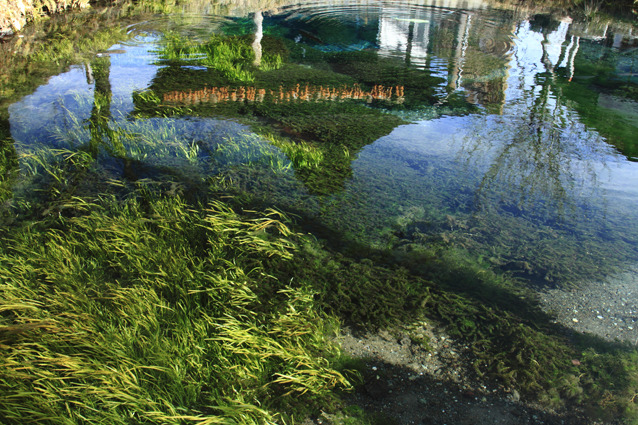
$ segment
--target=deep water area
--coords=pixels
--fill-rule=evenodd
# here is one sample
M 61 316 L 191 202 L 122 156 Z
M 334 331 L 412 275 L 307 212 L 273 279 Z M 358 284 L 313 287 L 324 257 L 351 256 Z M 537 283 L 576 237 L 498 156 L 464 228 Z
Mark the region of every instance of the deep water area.
M 343 409 L 340 392 L 353 389 L 360 375 L 329 337 L 341 323 L 370 331 L 431 319 L 468 346 L 472 373 L 553 409 L 574 409 L 610 423 L 638 423 L 638 405 L 638 43 L 635 22 L 477 2 L 307 2 L 179 4 L 140 1 L 53 17 L 0 44 L 0 279 L 0 346 L 4 352 L 0 375 L 0 415 L 10 423 L 80 423 L 86 419 L 111 423 L 175 423 L 293 423 L 319 411 Z M 351 421 L 375 422 L 363 414 Z

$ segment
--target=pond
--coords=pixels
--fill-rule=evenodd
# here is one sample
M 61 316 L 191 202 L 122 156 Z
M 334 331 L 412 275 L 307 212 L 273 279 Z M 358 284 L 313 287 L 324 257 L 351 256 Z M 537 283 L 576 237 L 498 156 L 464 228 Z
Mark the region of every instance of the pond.
M 177 13 L 120 18 L 126 24 L 99 50 L 73 57 L 67 66 L 23 94 L 19 87 L 3 88 L 8 126 L 18 164 L 15 177 L 0 192 L 17 216 L 64 214 L 66 203 L 90 194 L 111 193 L 128 186 L 155 188 L 197 199 L 211 189 L 242 208 L 274 208 L 293 216 L 300 227 L 335 250 L 363 259 L 373 253 L 436 281 L 427 263 L 437 255 L 505 277 L 516 286 L 506 290 L 533 299 L 561 325 L 607 339 L 638 344 L 638 38 L 631 24 L 611 21 L 582 21 L 564 14 L 493 7 L 481 2 L 316 2 L 253 8 L 183 10 Z M 52 166 L 61 162 L 91 165 L 91 174 L 66 174 Z M 471 280 L 450 284 L 460 294 L 471 290 Z
M 127 39 L 70 68 L 9 107 L 11 133 L 25 172 L 35 159 L 54 149 L 89 149 L 99 153 L 105 178 L 152 179 L 160 173 L 184 173 L 194 180 L 236 172 L 234 184 L 261 202 L 303 215 L 324 231 L 338 236 L 340 244 L 359 244 L 406 254 L 433 243 L 461 250 L 495 268 L 514 275 L 536 288 L 561 287 L 606 279 L 634 269 L 638 263 L 638 147 L 637 40 L 621 29 L 600 28 L 551 15 L 518 16 L 515 12 L 490 9 L 393 4 L 379 6 L 314 4 L 294 5 L 230 17 L 208 15 L 164 17 L 129 26 Z M 612 335 L 638 338 L 636 305 L 631 305 L 614 320 L 622 329 Z

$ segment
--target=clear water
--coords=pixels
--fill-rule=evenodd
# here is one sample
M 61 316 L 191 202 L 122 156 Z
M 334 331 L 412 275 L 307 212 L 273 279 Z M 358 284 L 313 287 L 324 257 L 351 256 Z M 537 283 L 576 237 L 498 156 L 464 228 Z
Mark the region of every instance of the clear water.
M 458 252 L 494 270 L 516 277 L 531 288 L 564 287 L 634 275 L 638 255 L 638 39 L 621 23 L 603 27 L 562 18 L 490 9 L 477 2 L 454 5 L 345 5 L 317 2 L 258 10 L 236 10 L 232 16 L 216 16 L 205 11 L 151 18 L 128 26 L 128 40 L 71 67 L 8 106 L 10 129 L 25 179 L 39 171 L 34 158 L 50 159 L 54 149 L 85 150 L 98 156 L 102 181 L 150 181 L 168 176 L 179 184 L 220 184 L 231 193 L 297 214 L 323 237 L 330 235 L 342 245 L 365 246 L 402 254 L 433 246 Z M 204 63 L 202 51 L 171 58 L 163 48 L 177 36 L 194 47 L 208 41 L 211 36 L 245 36 L 254 55 L 250 63 L 263 53 L 259 66 L 243 65 L 253 76 L 237 76 L 219 64 Z M 359 99 L 308 100 L 292 93 L 297 88 L 361 89 L 366 94 Z M 216 101 L 202 90 L 223 87 L 235 92 L 235 100 Z M 315 163 L 295 159 L 295 142 L 315 153 Z M 240 87 L 266 90 L 265 98 L 249 100 L 236 92 Z M 395 90 L 386 99 L 369 99 L 376 84 Z M 30 199 L 33 188 L 15 188 L 15 200 Z M 624 319 L 628 325 L 638 319 L 636 307 Z M 341 119 L 335 135 L 325 122 Z M 274 52 L 285 52 L 279 65 L 273 63 Z

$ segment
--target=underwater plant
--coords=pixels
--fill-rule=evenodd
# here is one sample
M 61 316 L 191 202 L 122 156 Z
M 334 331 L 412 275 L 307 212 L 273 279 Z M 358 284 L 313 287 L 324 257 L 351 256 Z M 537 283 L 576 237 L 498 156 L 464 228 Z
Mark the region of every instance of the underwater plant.
M 293 88 L 285 89 L 281 85 L 278 91 L 270 89 L 241 86 L 237 88 L 227 87 L 206 87 L 199 90 L 165 92 L 162 97 L 164 102 L 172 104 L 194 105 L 202 103 L 237 102 L 262 102 L 269 101 L 274 103 L 283 102 L 311 102 L 357 100 L 364 100 L 368 103 L 375 101 L 382 100 L 399 104 L 405 100 L 404 90 L 402 86 L 391 87 L 387 88 L 381 85 L 376 85 L 369 91 L 364 91 L 357 85 L 350 87 L 345 86 L 340 88 L 319 86 L 311 86 L 307 84 L 303 87 L 299 83 Z
M 121 201 L 109 196 L 83 204 L 80 215 L 16 229 L 9 238 L 4 228 L 0 254 L 1 295 L 0 340 L 3 346 L 0 370 L 0 415 L 6 424 L 40 421 L 55 423 L 74 421 L 129 423 L 132 417 L 147 423 L 179 422 L 205 424 L 235 421 L 243 423 L 272 423 L 308 403 L 330 399 L 333 388 L 350 386 L 342 374 L 331 368 L 329 359 L 339 352 L 326 337 L 335 324 L 316 309 L 311 288 L 305 284 L 285 284 L 270 275 L 262 265 L 274 261 L 291 261 L 295 251 L 294 234 L 278 211 L 267 211 L 260 215 L 242 217 L 218 201 L 196 210 L 178 198 L 152 199 L 144 196 Z

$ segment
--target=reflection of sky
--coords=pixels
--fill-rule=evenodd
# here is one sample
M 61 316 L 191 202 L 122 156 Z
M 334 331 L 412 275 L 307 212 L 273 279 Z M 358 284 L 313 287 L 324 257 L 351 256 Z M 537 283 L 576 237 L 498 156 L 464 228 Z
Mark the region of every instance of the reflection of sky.
M 638 164 L 627 161 L 621 156 L 612 154 L 612 149 L 594 130 L 585 128 L 580 122 L 578 114 L 557 101 L 555 91 L 549 90 L 543 112 L 550 127 L 560 128 L 560 138 L 564 144 L 562 151 L 569 154 L 567 165 L 571 166 L 575 172 L 586 174 L 585 169 L 594 171 L 595 179 L 590 179 L 589 184 L 596 183 L 599 189 L 604 189 L 607 197 L 622 202 L 628 202 L 638 205 Z M 546 65 L 542 62 L 544 42 L 548 59 L 553 67 L 564 66 L 568 56 L 567 51 L 560 65 L 561 49 L 574 48 L 568 33 L 570 24 L 562 21 L 558 28 L 549 34 L 545 43 L 542 33 L 532 31 L 529 21 L 524 21 L 517 28 L 515 42 L 515 51 L 510 64 L 510 74 L 506 91 L 506 98 L 508 102 L 503 113 L 512 117 L 528 116 L 540 94 L 540 86 L 537 74 L 547 72 Z M 581 188 L 583 195 L 592 194 L 593 187 L 588 190 Z
M 594 131 L 587 131 L 579 121 L 577 113 L 560 104 L 550 90 L 543 112 L 542 122 L 528 122 L 530 110 L 540 94 L 539 74 L 547 71 L 543 60 L 543 34 L 531 30 L 529 21 L 523 21 L 517 26 L 511 61 L 502 65 L 509 73 L 508 82 L 504 84 L 506 100 L 502 116 L 445 117 L 437 120 L 424 121 L 397 128 L 391 135 L 379 141 L 379 146 L 413 153 L 420 158 L 438 159 L 448 164 L 465 154 L 473 164 L 472 172 L 479 174 L 486 170 L 504 147 L 513 144 L 513 131 L 533 133 L 537 128 L 559 126 L 557 139 L 562 145 L 558 148 L 563 172 L 580 173 L 579 185 L 573 193 L 585 198 L 604 189 L 608 202 L 638 205 L 638 165 L 612 155 L 603 140 Z M 92 108 L 92 85 L 88 85 L 84 66 L 75 66 L 68 71 L 52 78 L 44 85 L 9 108 L 12 136 L 19 142 L 28 143 L 36 136 L 45 134 L 52 125 L 63 125 L 68 116 L 63 106 L 71 108 L 81 121 L 88 119 Z M 403 10 L 396 8 L 384 8 L 381 12 L 377 37 L 380 53 L 403 58 L 407 52 L 409 28 L 413 25 L 411 59 L 416 67 L 423 67 L 428 54 L 430 31 L 436 29 L 436 20 L 444 17 L 445 12 L 430 8 Z M 121 45 L 115 45 L 111 49 L 125 52 L 110 54 L 110 80 L 114 107 L 125 115 L 133 109 L 132 92 L 148 87 L 158 68 L 153 64 L 156 36 L 145 36 Z M 563 21 L 548 37 L 545 46 L 547 58 L 553 67 L 558 66 L 562 46 L 570 44 L 567 36 L 570 24 Z M 430 58 L 437 72 L 450 69 L 445 63 L 455 58 Z M 478 18 L 471 21 L 471 32 L 481 32 L 482 21 Z M 373 153 L 376 148 L 369 147 L 362 151 L 362 158 Z M 459 26 L 456 34 L 457 40 L 467 32 Z M 585 177 L 593 168 L 596 178 Z M 464 50 L 456 48 L 456 54 L 462 54 Z M 76 98 L 83 98 L 85 102 L 77 102 Z M 552 143 L 548 138 L 542 142 Z M 455 172 L 464 172 L 460 167 Z M 525 151 L 517 147 L 514 151 Z
M 543 52 L 542 48 L 543 34 L 531 30 L 529 21 L 521 23 L 515 34 L 515 49 L 510 64 L 510 75 L 506 92 L 506 99 L 510 100 L 522 97 L 524 93 L 536 86 L 536 74 L 545 72 L 545 66 L 541 60 Z
M 50 78 L 47 84 L 41 86 L 35 91 L 9 107 L 11 134 L 16 141 L 27 144 L 35 143 L 49 131 L 53 125 L 64 126 L 69 113 L 64 108 L 72 108 L 74 114 L 81 120 L 88 119 L 92 106 L 86 102 L 76 102 L 80 98 L 86 98 L 87 94 L 93 87 L 88 84 L 84 67 L 80 66 L 73 66 L 69 71 Z
M 379 31 L 377 41 L 380 47 L 380 53 L 387 55 L 397 55 L 401 57 L 405 54 L 409 47 L 409 51 L 411 64 L 417 68 L 425 69 L 428 55 L 427 49 L 429 41 L 430 24 L 433 18 L 433 12 L 428 9 L 420 9 L 418 13 L 413 13 L 410 17 L 402 18 L 397 18 L 395 13 L 391 10 L 382 12 L 379 22 Z M 412 24 L 413 39 L 409 40 L 408 35 Z
M 17 141 L 26 145 L 38 142 L 50 142 L 51 131 L 56 127 L 67 128 L 74 124 L 68 120 L 71 115 L 81 123 L 89 119 L 93 105 L 93 95 L 94 85 L 88 83 L 85 65 L 74 65 L 69 71 L 52 77 L 35 91 L 9 107 L 11 130 L 12 137 Z M 125 53 L 110 53 L 110 68 L 109 79 L 113 96 L 112 107 L 124 114 L 133 110 L 132 91 L 147 89 L 158 68 L 152 64 L 154 57 L 150 50 L 155 48 L 154 43 L 157 37 L 141 37 L 122 45 L 114 45 L 109 50 Z
M 155 60 L 155 56 L 151 51 L 155 48 L 156 36 L 149 36 L 145 37 L 140 37 L 124 45 L 115 45 L 110 50 L 124 49 L 127 53 L 110 55 L 111 61 L 110 78 L 112 93 L 120 102 L 119 109 L 127 112 L 133 110 L 133 103 L 131 94 L 135 91 L 147 88 L 150 84 L 157 71 L 157 66 L 149 65 Z

